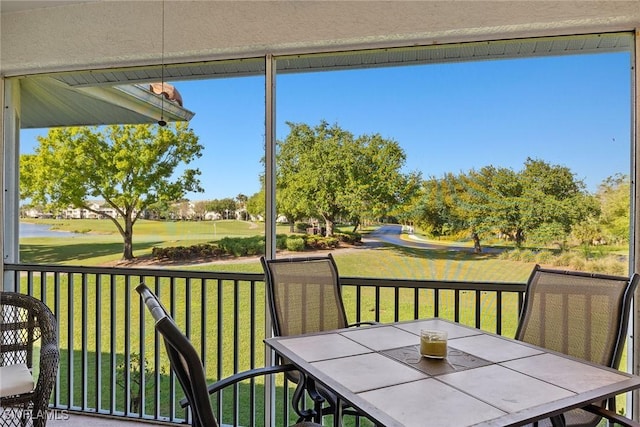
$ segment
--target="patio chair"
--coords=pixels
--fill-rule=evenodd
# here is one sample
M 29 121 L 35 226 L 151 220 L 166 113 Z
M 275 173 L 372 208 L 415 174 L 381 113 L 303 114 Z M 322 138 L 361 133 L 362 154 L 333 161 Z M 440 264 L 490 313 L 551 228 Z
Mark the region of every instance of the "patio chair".
M 183 408 L 189 407 L 191 410 L 193 427 L 218 427 L 219 425 L 212 408 L 209 396 L 235 383 L 258 376 L 268 375 L 293 369 L 292 365 L 271 366 L 242 372 L 208 385 L 201 359 L 191 342 L 179 329 L 171 317 L 162 305 L 155 294 L 144 284 L 140 284 L 136 289 L 155 321 L 155 328 L 163 338 L 170 363 L 170 368 L 177 378 L 187 398 L 180 403 Z M 300 422 L 293 427 L 321 427 L 320 425 L 310 422 Z
M 341 294 L 339 276 L 336 264 L 332 256 L 328 255 L 319 257 L 298 257 L 267 260 L 261 256 L 267 288 L 267 294 L 273 322 L 273 331 L 275 336 L 288 336 L 375 324 L 375 322 L 348 323 Z M 335 413 L 336 397 L 320 385 L 310 382 L 304 385 L 316 404 L 315 412 L 321 414 L 331 414 Z M 285 374 L 290 381 L 300 383 L 301 379 L 298 371 L 289 371 Z M 299 405 L 301 396 L 294 396 L 294 405 Z M 354 410 L 346 409 L 343 413 L 357 415 Z M 320 408 L 321 400 L 326 400 L 328 406 Z
M 48 307 L 41 301 L 31 296 L 13 292 L 0 292 L 0 406 L 2 426 L 24 426 L 45 427 L 47 420 L 47 411 L 50 397 L 56 378 L 59 360 L 56 319 Z M 37 372 L 37 382 L 34 378 L 34 367 Z
M 527 283 L 524 303 L 516 333 L 516 339 L 599 364 L 618 369 L 626 339 L 631 300 L 634 294 L 640 276 L 634 274 L 631 278 L 571 271 L 544 269 L 536 265 Z M 621 425 L 636 426 L 640 425 L 615 413 L 615 398 L 609 399 L 609 410 L 606 409 L 606 402 L 580 409 L 573 410 L 538 425 L 589 427 L 598 425 L 602 416 Z

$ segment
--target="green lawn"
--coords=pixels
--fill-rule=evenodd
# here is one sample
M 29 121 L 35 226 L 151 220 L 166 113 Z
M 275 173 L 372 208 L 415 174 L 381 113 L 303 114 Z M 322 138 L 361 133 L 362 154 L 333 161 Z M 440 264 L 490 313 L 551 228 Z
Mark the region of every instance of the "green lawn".
M 64 233 L 61 237 L 25 238 L 20 240 L 20 257 L 22 263 L 55 264 L 94 266 L 117 261 L 121 259 L 123 240 L 114 224 L 109 220 L 78 219 L 74 220 L 40 219 L 27 221 L 31 223 L 50 225 L 53 230 L 81 233 L 70 237 Z M 134 226 L 134 255 L 138 257 L 149 256 L 153 247 L 184 246 L 214 242 L 224 237 L 245 237 L 259 235 L 264 235 L 264 224 L 231 220 L 209 221 L 160 221 L 138 220 Z M 277 233 L 287 233 L 289 226 L 278 226 Z
M 72 353 L 74 384 L 82 384 L 80 365 L 86 364 L 91 383 L 96 383 L 93 372 L 100 371 L 107 379 L 112 369 L 110 362 L 111 349 L 109 341 L 111 308 L 116 312 L 115 330 L 123 330 L 128 321 L 133 335 L 127 339 L 129 347 L 135 354 L 141 347 L 139 313 L 136 308 L 125 314 L 122 304 L 126 294 L 133 302 L 131 307 L 137 307 L 137 295 L 130 287 L 128 293 L 121 277 L 113 284 L 117 301 L 111 301 L 111 285 L 103 282 L 99 288 L 95 278 L 89 278 L 83 292 L 77 280 L 72 294 L 63 294 L 60 307 L 63 350 L 61 385 L 66 385 Z M 525 282 L 535 263 L 501 259 L 496 255 L 444 250 L 419 250 L 383 245 L 374 249 L 340 249 L 332 251 L 342 277 L 378 277 L 382 278 L 504 282 Z M 121 238 L 109 220 L 38 220 L 61 230 L 84 232 L 72 238 L 34 238 L 21 240 L 21 262 L 26 263 L 96 266 L 119 260 L 122 248 Z M 243 290 L 238 299 L 234 299 L 235 290 L 231 282 L 222 282 L 223 313 L 222 324 L 218 325 L 216 320 L 217 294 L 212 288 L 205 299 L 197 289 L 188 294 L 186 285 L 179 282 L 174 301 L 164 301 L 175 304 L 178 324 L 183 324 L 186 312 L 199 313 L 204 306 L 208 311 L 206 345 L 209 363 L 216 363 L 219 345 L 224 356 L 220 373 L 211 373 L 211 380 L 233 373 L 232 344 L 237 340 L 243 349 L 249 348 L 249 319 L 239 318 L 240 336 L 233 335 L 234 313 L 231 308 L 238 300 L 241 316 L 247 316 L 252 297 Z M 264 233 L 264 225 L 231 220 L 211 222 L 174 222 L 140 221 L 134 228 L 134 252 L 136 256 L 149 255 L 153 246 L 174 246 L 216 241 L 225 236 L 251 236 Z M 224 272 L 263 272 L 257 256 L 230 262 L 213 263 L 199 266 L 183 266 L 178 268 Z M 503 302 L 503 316 L 510 320 L 502 326 L 504 335 L 513 335 L 517 318 L 515 299 L 507 298 Z M 473 324 L 475 313 L 475 295 L 470 291 L 461 295 L 461 323 Z M 107 380 L 103 380 L 101 401 L 103 405 L 110 406 L 111 394 L 115 393 L 118 410 L 124 409 L 124 397 L 120 386 L 116 384 L 116 393 Z M 382 290 L 380 296 L 381 321 L 393 321 L 393 290 Z M 257 336 L 264 336 L 264 291 L 258 288 L 255 307 Z M 401 291 L 399 307 L 401 319 L 413 318 L 414 293 Z M 372 290 L 362 293 L 361 320 L 370 320 L 375 295 Z M 420 309 L 421 317 L 433 316 L 429 291 L 421 292 Z M 355 318 L 354 311 L 356 296 L 353 290 L 345 289 L 344 298 L 350 320 Z M 444 293 L 440 304 L 442 317 L 451 316 L 454 295 Z M 125 336 L 116 333 L 115 347 L 117 362 L 121 364 L 125 348 Z M 495 296 L 482 296 L 481 307 L 484 313 L 495 312 Z M 153 358 L 153 334 L 147 333 L 144 340 L 145 357 Z M 192 327 L 192 340 L 199 347 L 202 326 L 197 321 Z M 240 350 L 238 362 L 240 369 L 249 368 L 248 351 Z M 84 325 L 78 305 L 82 300 L 88 315 L 88 323 Z M 482 324 L 491 329 L 496 320 L 483 313 Z M 98 397 L 94 388 L 84 391 L 90 404 Z M 160 395 L 162 408 L 169 407 L 167 388 Z M 83 391 L 74 387 L 74 402 L 83 401 Z M 100 312 L 103 320 L 102 328 L 98 329 L 94 314 Z M 160 365 L 167 373 L 168 364 L 162 351 Z M 82 356 L 83 340 L 88 340 L 86 361 Z M 159 380 L 163 387 L 167 384 L 168 376 L 160 375 Z M 102 334 L 102 342 L 99 349 L 93 339 Z M 153 325 L 147 316 L 146 331 L 153 331 Z M 280 226 L 277 233 L 288 233 L 289 226 Z M 60 285 L 65 293 L 70 283 L 63 281 Z M 68 305 L 68 296 L 73 297 L 75 308 Z M 53 277 L 48 277 L 48 285 L 51 293 Z M 53 301 L 53 294 L 48 294 L 48 302 Z M 101 355 L 99 369 L 96 355 Z M 152 413 L 154 408 L 148 406 L 147 411 Z M 255 347 L 263 347 L 260 341 Z

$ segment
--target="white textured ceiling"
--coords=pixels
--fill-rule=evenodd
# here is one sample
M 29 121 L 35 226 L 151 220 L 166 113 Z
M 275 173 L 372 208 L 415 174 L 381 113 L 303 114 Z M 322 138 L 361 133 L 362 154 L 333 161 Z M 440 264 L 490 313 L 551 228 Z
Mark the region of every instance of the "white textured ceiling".
M 287 73 L 360 68 L 358 69 L 381 67 L 452 62 L 507 59 L 527 57 L 610 52 L 627 50 L 631 49 L 633 38 L 631 33 L 607 33 L 577 36 L 564 36 L 482 42 L 475 42 L 440 45 L 361 50 L 353 51 L 284 56 L 276 58 L 276 68 L 278 73 Z M 250 58 L 234 60 L 206 61 L 190 63 L 108 69 L 57 73 L 50 76 L 72 87 L 84 87 L 130 83 L 142 83 L 160 81 L 161 77 L 168 81 L 231 77 L 263 74 L 265 70 L 264 58 Z
M 162 66 L 135 67 L 58 73 L 21 78 L 22 128 L 117 123 L 152 123 L 157 120 L 161 107 L 160 98 L 133 84 L 167 81 L 230 77 L 261 74 L 265 72 L 265 58 L 244 59 L 177 64 Z M 459 61 L 490 60 L 532 56 L 578 54 L 630 50 L 633 39 L 630 33 L 609 33 L 584 36 L 566 36 L 484 42 L 475 42 L 444 45 L 381 49 L 285 56 L 276 59 L 276 67 L 279 73 L 410 65 Z M 165 102 L 167 120 L 190 120 L 194 113 Z
M 278 57 L 287 56 L 416 46 L 447 45 L 454 43 L 627 31 L 640 27 L 639 1 L 583 1 L 567 0 L 505 1 L 485 0 L 463 1 L 440 0 L 420 1 L 350 0 L 332 1 L 309 0 L 305 1 L 203 1 L 142 1 L 102 0 L 90 2 L 57 3 L 58 7 L 18 9 L 23 6 L 8 4 L 14 11 L 1 10 L 0 75 L 15 76 L 53 72 L 113 68 L 262 57 L 268 53 Z
M 144 101 L 115 87 L 157 81 L 164 74 L 165 81 L 236 76 L 264 73 L 266 54 L 274 54 L 278 73 L 404 65 L 629 50 L 633 39 L 627 31 L 640 25 L 638 1 L 602 2 L 561 1 L 471 1 L 461 2 L 439 1 L 410 2 L 406 1 L 172 1 L 14 1 L 0 0 L 1 25 L 0 74 L 22 79 L 23 126 L 32 127 L 66 125 L 83 121 L 87 124 L 104 121 L 121 121 L 121 104 L 109 109 L 107 104 L 120 102 L 129 106 L 135 120 L 154 120 L 154 99 Z M 44 99 L 61 107 L 46 112 L 37 107 Z M 99 111 L 97 115 L 82 120 L 82 111 Z
M 98 0 L 0 0 L 0 12 L 13 12 L 37 9 L 70 5 L 82 3 L 87 3 Z

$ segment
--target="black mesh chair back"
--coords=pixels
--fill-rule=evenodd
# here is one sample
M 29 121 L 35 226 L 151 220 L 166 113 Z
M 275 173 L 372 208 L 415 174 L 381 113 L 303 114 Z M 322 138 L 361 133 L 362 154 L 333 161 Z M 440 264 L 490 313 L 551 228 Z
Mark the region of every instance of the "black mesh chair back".
M 285 336 L 324 331 L 348 327 L 347 320 L 342 300 L 337 268 L 333 258 L 330 253 L 327 257 L 310 257 L 269 260 L 261 258 L 267 283 L 267 292 L 274 325 L 274 332 L 276 336 Z
M 585 360 L 618 369 L 626 338 L 631 302 L 640 276 L 634 274 L 632 278 L 579 272 L 545 269 L 536 265 L 527 284 L 524 303 L 516 334 L 516 339 Z M 564 414 L 567 426 L 596 426 L 601 418 L 583 410 L 574 410 Z
M 0 366 L 9 367 L 13 365 L 24 364 L 30 369 L 38 368 L 37 381 L 32 391 L 0 398 L 0 407 L 7 411 L 12 411 L 10 416 L 6 411 L 1 424 L 5 426 L 19 426 L 32 425 L 36 427 L 45 427 L 48 418 L 46 413 L 58 370 L 59 356 L 56 319 L 48 307 L 41 301 L 31 296 L 13 292 L 0 292 Z
M 370 325 L 376 322 L 364 322 L 348 324 L 342 298 L 339 276 L 336 264 L 332 256 L 330 254 L 320 257 L 297 257 L 268 260 L 261 258 L 267 286 L 267 295 L 273 321 L 274 336 L 287 336 L 319 332 L 363 325 Z M 324 414 L 333 413 L 337 403 L 335 395 L 320 384 L 302 384 L 299 371 L 286 371 L 287 378 L 305 389 L 311 396 L 320 396 L 329 405 L 322 408 L 316 405 L 315 409 L 316 413 Z M 297 387 L 293 397 L 293 404 L 299 414 L 305 411 L 301 407 L 301 387 Z M 344 414 L 358 414 L 353 410 L 345 405 Z M 289 363 L 288 359 L 280 362 Z
M 144 284 L 140 284 L 136 289 L 155 321 L 155 327 L 158 333 L 162 336 L 169 359 L 171 368 L 178 380 L 185 394 L 186 401 L 180 401 L 181 407 L 190 407 L 192 416 L 192 427 L 215 427 L 219 425 L 210 402 L 210 395 L 238 382 L 258 376 L 268 375 L 289 370 L 293 368 L 292 366 L 273 366 L 253 369 L 239 373 L 211 384 L 207 384 L 206 377 L 202 361 L 195 348 L 190 341 L 180 330 L 154 293 Z M 301 422 L 292 427 L 321 427 L 320 425 L 310 422 Z
M 154 293 L 146 285 L 142 284 L 135 289 L 141 296 L 148 309 L 156 322 L 155 327 L 163 339 L 170 363 L 171 368 L 178 380 L 184 392 L 192 412 L 192 426 L 197 427 L 217 427 L 218 423 L 214 414 L 209 398 L 208 387 L 204 370 L 200 357 L 190 341 L 179 329 L 162 305 Z

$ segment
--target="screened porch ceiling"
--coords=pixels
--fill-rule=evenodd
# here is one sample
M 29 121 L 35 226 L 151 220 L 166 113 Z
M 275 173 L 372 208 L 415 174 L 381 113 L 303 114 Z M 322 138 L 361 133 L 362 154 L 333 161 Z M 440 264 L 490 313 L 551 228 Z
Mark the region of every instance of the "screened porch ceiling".
M 264 74 L 266 68 L 264 58 L 240 59 L 196 62 L 181 64 L 172 64 L 67 72 L 34 76 L 23 79 L 21 84 L 22 128 L 43 128 L 57 126 L 138 123 L 156 123 L 163 107 L 165 119 L 169 121 L 190 120 L 194 113 L 162 99 L 148 90 L 148 83 L 164 80 L 170 82 L 186 80 L 237 77 Z M 606 33 L 600 34 L 564 36 L 437 45 L 388 48 L 342 52 L 303 54 L 276 57 L 276 73 L 290 73 L 369 68 L 377 67 L 520 58 L 558 55 L 603 53 L 607 52 L 630 51 L 633 41 L 632 33 Z M 184 104 L 188 108 L 188 98 Z

